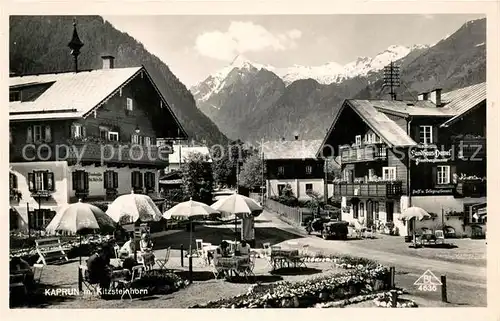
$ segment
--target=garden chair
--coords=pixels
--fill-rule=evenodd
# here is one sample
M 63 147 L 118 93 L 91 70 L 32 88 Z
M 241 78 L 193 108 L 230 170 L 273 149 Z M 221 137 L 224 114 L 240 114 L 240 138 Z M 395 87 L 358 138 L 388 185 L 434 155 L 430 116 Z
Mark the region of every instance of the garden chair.
M 211 265 L 210 263 L 211 270 L 216 280 L 218 278 L 220 274 L 224 271 L 223 267 L 218 264 L 218 261 L 215 257 L 212 261 Z
M 364 237 L 367 238 L 373 238 L 374 236 L 373 232 L 373 228 L 371 227 L 367 228 L 366 228 L 364 232 Z
M 167 267 L 166 266 L 169 260 L 170 255 L 171 247 L 168 247 L 166 251 L 165 257 L 162 259 L 155 259 L 155 263 L 159 266 L 159 270 L 161 271 L 165 270 L 168 271 Z
M 197 239 L 195 240 L 196 244 L 196 255 L 197 257 L 201 257 L 203 253 L 202 254 L 203 248 L 203 240 L 201 239 Z
M 42 264 L 34 264 L 33 267 L 34 278 L 35 284 L 40 284 L 41 279 L 43 271 L 44 265 Z
M 42 263 L 45 265 L 47 265 L 49 261 L 51 263 L 59 263 L 68 262 L 69 260 L 65 252 L 62 247 L 62 244 L 59 238 L 49 238 L 47 239 L 43 239 L 35 240 L 36 248 L 39 258 L 35 263 Z
M 82 287 L 84 286 L 90 293 L 95 294 L 93 293 L 98 293 L 99 285 L 100 284 L 96 284 L 90 283 L 88 271 L 88 269 L 86 265 L 80 265 L 79 268 L 80 278 L 82 282 Z
M 144 270 L 144 266 L 139 265 L 132 267 L 132 275 L 130 280 L 122 279 L 117 280 L 114 282 L 118 283 L 118 288 L 122 289 L 121 301 L 127 294 L 130 300 L 132 300 L 132 297 L 130 292 L 132 283 L 136 280 L 141 278 Z
M 439 244 L 444 244 L 445 242 L 445 238 L 443 230 L 436 230 L 434 234 L 436 238 L 436 243 Z
M 306 256 L 310 255 L 309 254 L 309 246 L 308 244 L 304 244 L 302 247 L 301 255 Z
M 240 264 L 238 268 L 239 272 L 241 272 L 246 279 L 248 280 L 248 276 L 255 277 L 255 273 L 254 275 L 253 270 L 255 266 L 255 255 L 250 253 L 248 262 L 243 264 Z

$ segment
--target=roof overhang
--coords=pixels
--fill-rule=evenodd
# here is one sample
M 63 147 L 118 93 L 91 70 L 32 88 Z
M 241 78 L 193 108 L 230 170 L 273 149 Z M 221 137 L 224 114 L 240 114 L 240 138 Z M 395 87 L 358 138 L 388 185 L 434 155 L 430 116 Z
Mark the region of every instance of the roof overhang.
M 445 128 L 448 127 L 453 124 L 472 111 L 478 108 L 482 105 L 482 103 L 486 101 L 486 99 L 480 102 L 473 107 L 468 109 L 461 113 L 452 117 L 444 122 L 444 123 L 440 125 L 441 128 Z
M 317 153 L 316 152 L 316 157 L 319 158 L 325 145 L 333 130 L 341 114 L 347 106 L 351 108 L 368 126 L 372 130 L 378 135 L 389 148 L 395 147 L 377 128 L 377 127 L 372 125 L 370 121 L 361 113 L 346 99 L 343 103 L 337 114 L 334 119 L 332 124 L 325 137 Z M 398 145 L 398 147 L 406 147 L 415 146 L 412 144 L 406 145 Z M 374 107 L 378 111 L 379 107 Z

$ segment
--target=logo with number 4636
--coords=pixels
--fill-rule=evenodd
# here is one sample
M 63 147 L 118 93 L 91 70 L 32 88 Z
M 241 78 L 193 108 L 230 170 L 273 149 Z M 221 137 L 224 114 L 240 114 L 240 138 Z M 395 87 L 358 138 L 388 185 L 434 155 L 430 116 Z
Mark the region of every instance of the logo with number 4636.
M 430 270 L 428 270 L 423 274 L 415 281 L 414 285 L 418 286 L 418 290 L 428 292 L 432 292 L 437 291 L 437 287 L 443 284 L 441 282 Z

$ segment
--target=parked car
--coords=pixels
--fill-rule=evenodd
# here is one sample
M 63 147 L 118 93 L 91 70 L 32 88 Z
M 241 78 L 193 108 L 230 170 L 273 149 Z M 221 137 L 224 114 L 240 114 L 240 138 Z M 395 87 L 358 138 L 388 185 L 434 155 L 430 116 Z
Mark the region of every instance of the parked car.
M 323 239 L 339 239 L 343 240 L 347 239 L 348 234 L 348 230 L 349 222 L 343 221 L 335 220 L 329 217 L 318 217 L 309 221 L 306 226 L 306 230 L 309 234 L 316 233 L 321 234 Z

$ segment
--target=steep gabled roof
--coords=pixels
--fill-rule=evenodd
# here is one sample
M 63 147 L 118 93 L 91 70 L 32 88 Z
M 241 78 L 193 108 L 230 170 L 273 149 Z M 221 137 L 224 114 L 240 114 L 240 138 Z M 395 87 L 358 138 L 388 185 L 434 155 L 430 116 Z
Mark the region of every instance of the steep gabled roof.
M 322 154 L 322 149 L 336 125 L 338 119 L 345 108 L 352 108 L 368 126 L 372 130 L 388 145 L 391 147 L 402 147 L 415 146 L 416 142 L 398 125 L 385 114 L 374 106 L 374 102 L 381 107 L 381 101 L 360 100 L 348 99 L 350 100 L 345 100 L 337 114 L 328 132 L 316 153 L 318 157 Z
M 266 142 L 262 144 L 262 151 L 264 155 L 264 159 L 268 160 L 291 159 L 316 159 L 316 153 L 321 145 L 322 141 L 320 140 L 294 140 L 292 141 L 274 141 Z
M 102 69 L 83 71 L 77 73 L 71 72 L 9 77 L 9 88 L 16 88 L 45 84 L 51 84 L 42 94 L 33 101 L 15 101 L 9 103 L 9 120 L 13 121 L 32 120 L 67 119 L 87 117 L 94 110 L 106 103 L 109 99 L 136 77 L 141 74 L 146 76 L 161 99 L 163 108 L 167 108 L 179 130 L 178 137 L 187 138 L 187 134 L 144 66 L 139 67 Z
M 443 123 L 440 127 L 445 127 L 451 124 L 460 117 L 473 109 L 481 103 L 486 100 L 487 96 L 486 87 L 486 82 L 478 84 L 459 89 L 442 94 L 442 101 L 447 105 L 445 106 L 455 111 L 455 116 Z
M 134 68 L 119 68 L 84 71 L 76 73 L 72 72 L 11 77 L 8 84 L 12 88 L 42 84 L 54 83 L 47 89 L 34 101 L 18 102 L 10 102 L 9 106 L 10 120 L 37 119 L 70 118 L 80 118 L 96 107 L 105 102 L 115 91 L 128 83 L 143 67 L 136 67 Z
M 447 106 L 440 107 L 436 107 L 436 105 L 430 101 L 405 101 L 383 100 L 369 100 L 372 105 L 378 110 L 388 114 L 394 114 L 399 115 L 404 117 L 415 116 L 426 116 L 445 117 L 449 117 L 454 116 L 456 112 L 452 109 Z

